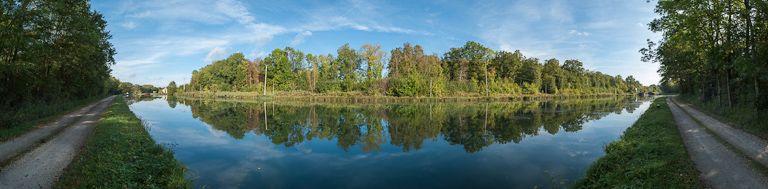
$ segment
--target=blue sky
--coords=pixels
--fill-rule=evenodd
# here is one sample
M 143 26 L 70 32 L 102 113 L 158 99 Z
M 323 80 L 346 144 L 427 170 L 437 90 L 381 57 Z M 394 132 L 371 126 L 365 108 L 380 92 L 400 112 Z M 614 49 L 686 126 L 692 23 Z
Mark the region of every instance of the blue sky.
M 290 46 L 312 54 L 334 54 L 337 48 L 347 42 L 355 48 L 367 43 L 378 44 L 388 51 L 407 42 L 422 45 L 427 53 L 442 54 L 451 48 L 461 46 L 467 41 L 477 41 L 496 50 L 520 50 L 528 57 L 582 60 L 587 68 L 609 74 L 633 75 L 645 85 L 657 83 L 660 78 L 656 72 L 658 64 L 641 62 L 638 50 L 646 45 L 646 39 L 658 39 L 659 35 L 648 31 L 647 25 L 655 16 L 653 9 L 655 2 L 648 3 L 644 0 L 609 0 L 581 1 L 559 0 L 480 1 L 431 0 L 383 1 L 348 0 L 332 1 L 282 1 L 194 0 L 122 1 L 94 0 L 91 9 L 101 12 L 109 23 L 108 28 L 113 37 L 111 41 L 117 50 L 116 63 L 112 68 L 115 76 L 122 80 L 134 83 L 164 86 L 173 80 L 179 83 L 188 83 L 192 71 L 236 52 L 242 52 L 249 58 L 263 57 L 273 49 Z

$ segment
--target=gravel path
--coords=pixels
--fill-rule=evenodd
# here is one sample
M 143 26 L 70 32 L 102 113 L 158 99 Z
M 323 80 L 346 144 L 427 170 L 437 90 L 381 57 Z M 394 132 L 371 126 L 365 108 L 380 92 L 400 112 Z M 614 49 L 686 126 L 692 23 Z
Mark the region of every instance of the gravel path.
M 50 136 L 58 132 L 75 121 L 79 119 L 91 110 L 95 106 L 106 99 L 97 102 L 65 115 L 53 122 L 48 123 L 42 126 L 17 137 L 0 144 L 0 164 L 4 164 L 5 162 L 22 153 L 41 143 Z
M 5 167 L 0 174 L 0 188 L 51 188 L 63 171 L 73 159 L 83 145 L 86 139 L 93 129 L 93 125 L 99 120 L 101 113 L 103 113 L 115 97 L 111 96 L 99 102 L 84 115 L 72 125 L 67 127 L 57 135 L 33 150 L 23 155 L 13 162 Z
M 685 146 L 697 169 L 701 172 L 700 176 L 707 186 L 717 189 L 728 189 L 749 188 L 753 189 L 768 188 L 768 179 L 759 171 L 753 168 L 749 160 L 741 155 L 736 153 L 724 145 L 704 128 L 696 122 L 678 106 L 668 98 L 667 103 L 674 116 L 675 121 L 681 133 Z
M 692 117 L 697 120 L 715 134 L 744 153 L 744 154 L 768 168 L 768 142 L 756 136 L 730 126 L 701 112 L 687 104 L 673 99 L 676 104 L 684 110 Z

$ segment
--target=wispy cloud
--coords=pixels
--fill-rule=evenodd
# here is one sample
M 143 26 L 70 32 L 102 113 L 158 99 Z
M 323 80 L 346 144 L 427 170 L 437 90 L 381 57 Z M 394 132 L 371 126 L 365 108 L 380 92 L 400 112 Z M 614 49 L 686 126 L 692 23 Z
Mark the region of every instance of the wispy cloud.
M 396 26 L 386 20 L 390 15 L 395 13 L 390 13 L 387 4 L 358 0 L 348 0 L 335 3 L 329 5 L 307 10 L 304 14 L 312 19 L 308 22 L 303 23 L 300 27 L 304 30 L 313 31 L 328 31 L 344 29 L 350 29 L 362 31 L 389 33 L 414 34 L 419 35 L 430 35 L 431 33 L 424 31 L 420 31 Z
M 653 70 L 659 66 L 640 62 L 637 50 L 643 46 L 648 33 L 645 25 L 652 17 L 653 3 L 611 0 L 607 2 L 552 0 L 530 1 L 510 1 L 496 0 L 477 2 L 445 1 L 412 1 L 407 2 L 351 0 L 317 1 L 278 1 L 256 2 L 237 0 L 169 0 L 141 1 L 137 0 L 111 1 L 94 0 L 93 7 L 106 15 L 113 37 L 112 41 L 118 51 L 114 72 L 119 78 L 138 83 L 166 84 L 152 79 L 157 77 L 170 78 L 184 84 L 190 72 L 201 67 L 234 51 L 247 52 L 249 58 L 264 56 L 273 48 L 280 48 L 284 46 L 299 46 L 304 50 L 314 53 L 332 53 L 339 43 L 350 43 L 356 45 L 364 43 L 381 43 L 383 47 L 390 48 L 408 42 L 421 44 L 430 53 L 440 53 L 465 41 L 476 40 L 496 49 L 509 50 L 521 50 L 528 56 L 543 58 L 571 58 L 584 60 L 587 67 L 612 74 L 637 75 L 640 80 L 647 84 L 657 81 L 658 77 Z M 639 69 L 616 69 L 617 64 L 648 68 L 653 74 L 640 73 Z
M 126 21 L 128 22 L 124 22 L 120 25 L 123 27 L 129 30 L 135 29 L 138 25 L 138 24 L 132 21 Z
M 227 54 L 227 52 L 225 48 L 220 47 L 216 47 L 207 53 L 205 60 L 207 62 L 214 62 L 212 61 L 223 59 Z
M 615 2 L 611 3 L 556 0 L 543 0 L 541 1 L 519 1 L 515 2 L 497 1 L 477 3 L 474 13 L 477 19 L 480 38 L 503 50 L 522 50 L 526 55 L 544 59 L 548 58 L 569 59 L 579 59 L 585 62 L 585 67 L 610 74 L 634 75 L 645 84 L 657 83 L 659 79 L 654 70 L 659 66 L 640 62 L 640 54 L 636 51 L 641 48 L 645 39 L 654 36 L 643 27 L 637 27 L 636 23 L 650 21 L 650 16 L 639 15 L 652 15 L 652 5 L 644 2 Z M 642 69 L 622 69 L 618 67 L 642 67 Z
M 294 46 L 298 45 L 302 43 L 306 37 L 308 37 L 312 35 L 312 32 L 310 31 L 306 31 L 299 33 L 295 36 L 294 37 L 290 44 L 290 46 Z
M 133 75 L 154 64 L 176 62 L 179 57 L 197 56 L 199 62 L 209 62 L 221 57 L 225 50 L 243 45 L 258 48 L 270 42 L 277 36 L 285 34 L 295 35 L 288 45 L 294 46 L 303 43 L 307 37 L 312 36 L 314 32 L 333 31 L 348 29 L 372 32 L 409 34 L 425 34 L 427 33 L 395 26 L 372 19 L 382 14 L 376 5 L 363 1 L 347 1 L 331 6 L 325 6 L 296 13 L 305 18 L 302 22 L 281 25 L 266 22 L 258 19 L 244 2 L 236 0 L 221 0 L 217 1 L 199 0 L 166 0 L 162 1 L 122 1 L 115 12 L 117 18 L 123 20 L 120 25 L 123 29 L 132 30 L 141 25 L 158 33 L 147 36 L 142 35 L 131 38 L 120 38 L 116 44 L 118 50 L 117 63 L 114 69 L 118 77 Z M 150 81 L 134 81 L 138 82 L 152 82 Z

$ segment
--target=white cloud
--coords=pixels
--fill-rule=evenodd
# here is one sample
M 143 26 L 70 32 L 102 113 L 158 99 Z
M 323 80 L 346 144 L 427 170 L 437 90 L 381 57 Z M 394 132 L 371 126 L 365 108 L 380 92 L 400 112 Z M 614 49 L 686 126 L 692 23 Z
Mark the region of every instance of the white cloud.
M 303 43 L 306 38 L 319 31 L 330 31 L 346 29 L 374 32 L 412 34 L 430 34 L 405 28 L 394 26 L 381 20 L 385 15 L 380 5 L 364 1 L 348 1 L 311 10 L 306 10 L 305 14 L 296 14 L 300 17 L 304 17 L 309 21 L 292 25 L 278 25 L 259 21 L 243 2 L 236 0 L 222 0 L 213 2 L 206 0 L 166 0 L 162 1 L 130 1 L 120 2 L 117 13 L 119 19 L 128 20 L 119 25 L 128 30 L 136 28 L 140 22 L 143 27 L 155 29 L 158 35 L 144 36 L 133 38 L 122 38 L 115 44 L 118 52 L 114 69 L 117 76 L 143 75 L 142 71 L 153 71 L 162 64 L 200 64 L 196 62 L 184 62 L 177 59 L 181 57 L 198 56 L 204 61 L 209 62 L 219 58 L 226 53 L 228 48 L 238 45 L 246 45 L 258 48 L 273 40 L 275 36 L 292 33 L 296 34 L 290 43 L 293 46 Z M 145 76 L 140 77 L 145 81 L 156 82 Z M 162 80 L 168 80 L 169 75 L 164 75 Z M 181 74 L 169 74 L 180 77 Z M 173 78 L 176 81 L 183 78 Z M 262 56 L 266 53 L 260 52 Z
M 255 20 L 254 18 L 245 6 L 241 2 L 234 0 L 221 0 L 216 2 L 216 10 L 232 18 L 235 18 L 239 23 L 244 24 L 252 24 Z
M 123 22 L 121 25 L 122 27 L 127 29 L 130 30 L 135 29 L 138 25 L 138 24 L 132 21 L 126 21 L 128 22 Z
M 396 13 L 389 12 L 390 8 L 385 4 L 367 1 L 355 0 L 342 1 L 336 4 L 331 4 L 325 7 L 318 8 L 307 10 L 305 16 L 312 19 L 298 27 L 303 31 L 328 31 L 344 29 L 351 29 L 361 31 L 389 33 L 411 34 L 418 35 L 431 35 L 431 33 L 424 31 L 420 31 L 396 26 L 386 22 L 391 15 Z
M 500 49 L 509 51 L 519 49 L 527 56 L 543 59 L 553 58 L 564 59 L 580 59 L 585 63 L 585 67 L 613 75 L 621 74 L 622 76 L 633 75 L 645 84 L 652 84 L 658 82 L 659 76 L 654 72 L 659 66 L 646 63 L 640 61 L 640 54 L 636 51 L 643 47 L 646 38 L 653 38 L 653 34 L 644 28 L 638 28 L 637 23 L 648 23 L 653 15 L 653 4 L 647 4 L 643 2 L 615 2 L 611 3 L 582 1 L 577 2 L 561 0 L 543 0 L 541 1 L 525 1 L 509 2 L 505 1 L 477 3 L 473 15 L 478 26 L 477 31 L 479 38 Z M 645 69 L 623 69 L 627 67 L 642 67 Z
M 204 60 L 206 61 L 204 62 L 212 62 L 216 60 L 220 60 L 227 56 L 227 52 L 225 48 L 220 47 L 216 47 L 212 49 L 208 52 Z
M 574 30 L 570 30 L 569 33 L 570 34 L 578 36 L 589 36 L 590 34 L 591 33 L 580 31 Z
M 302 43 L 306 37 L 308 37 L 312 35 L 312 32 L 310 31 L 305 31 L 298 33 L 292 40 L 290 43 L 290 46 L 296 46 Z

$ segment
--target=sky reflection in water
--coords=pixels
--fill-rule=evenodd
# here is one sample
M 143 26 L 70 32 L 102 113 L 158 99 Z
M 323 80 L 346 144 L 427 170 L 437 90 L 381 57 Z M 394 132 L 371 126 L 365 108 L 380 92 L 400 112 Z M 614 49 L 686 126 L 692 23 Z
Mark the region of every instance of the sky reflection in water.
M 504 188 L 563 187 L 580 178 L 591 163 L 604 154 L 603 146 L 619 137 L 649 106 L 649 101 L 617 98 L 540 102 L 435 104 L 335 105 L 307 105 L 252 102 L 238 102 L 167 99 L 159 98 L 131 103 L 131 109 L 141 118 L 150 124 L 150 133 L 157 142 L 172 146 L 176 157 L 189 168 L 196 185 L 217 188 L 470 188 Z

